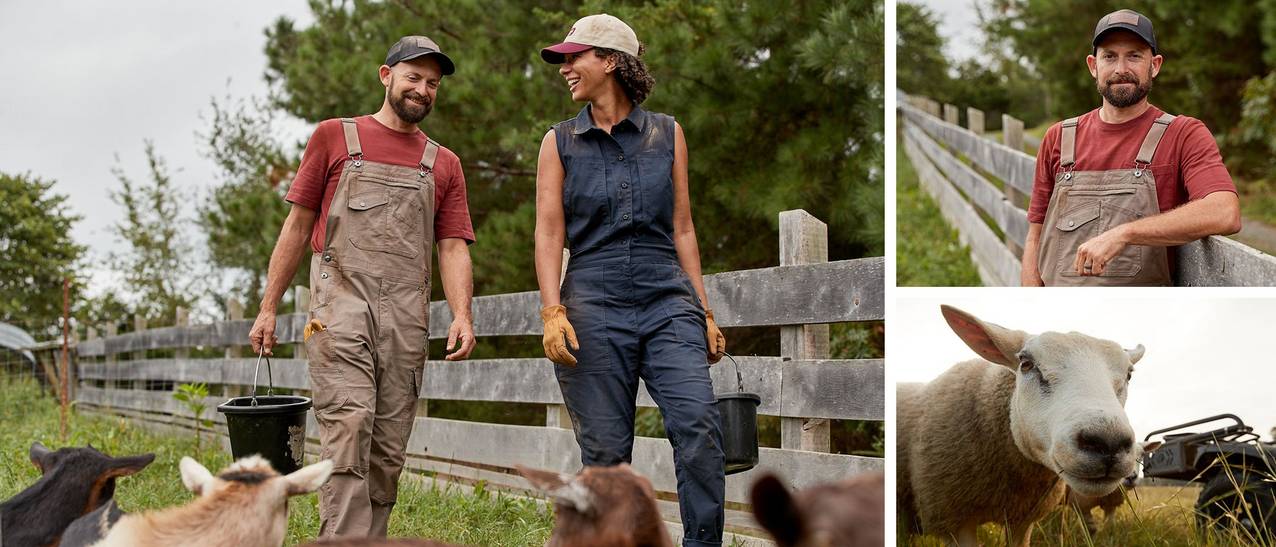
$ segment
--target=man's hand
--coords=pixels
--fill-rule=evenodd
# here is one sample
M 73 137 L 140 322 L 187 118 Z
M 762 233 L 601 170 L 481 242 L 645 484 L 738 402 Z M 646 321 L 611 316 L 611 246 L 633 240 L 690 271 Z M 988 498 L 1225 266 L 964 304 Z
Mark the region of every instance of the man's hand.
M 1113 228 L 1080 245 L 1077 251 L 1074 269 L 1077 274 L 1083 276 L 1100 276 L 1104 271 L 1108 262 L 1123 250 L 1128 243 L 1123 225 Z
M 472 321 L 467 318 L 456 317 L 452 322 L 449 328 L 449 334 L 447 342 L 446 350 L 450 351 L 457 347 L 457 343 L 460 343 L 459 349 L 455 349 L 452 353 L 446 355 L 445 359 L 451 361 L 457 361 L 466 359 L 475 347 L 476 342 L 473 330 Z
M 574 356 L 567 351 L 567 344 L 570 344 L 573 350 L 579 350 L 579 346 L 574 329 L 566 317 L 566 307 L 561 305 L 544 307 L 541 311 L 541 316 L 544 324 L 543 345 L 546 357 L 556 363 L 567 366 L 575 366 L 577 362 Z
M 707 357 L 709 364 L 716 364 L 724 355 L 726 351 L 726 341 L 724 336 L 716 323 L 712 309 L 706 309 L 707 350 Z
M 275 332 L 276 328 L 276 314 L 274 310 L 266 309 L 262 309 L 259 313 L 250 331 L 249 337 L 254 353 L 259 354 L 263 353 L 264 348 L 264 355 L 273 355 L 272 349 L 278 342 Z

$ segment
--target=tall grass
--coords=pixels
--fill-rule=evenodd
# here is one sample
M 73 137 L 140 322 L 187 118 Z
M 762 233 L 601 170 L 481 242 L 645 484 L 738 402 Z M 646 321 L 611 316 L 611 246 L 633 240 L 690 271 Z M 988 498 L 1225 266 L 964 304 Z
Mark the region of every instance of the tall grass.
M 216 448 L 197 449 L 194 435 L 180 436 L 153 434 L 124 419 L 72 413 L 67 441 L 58 439 L 58 410 L 55 399 L 44 394 L 32 380 L 7 380 L 0 375 L 0 461 L 0 500 L 8 499 L 36 481 L 40 474 L 27 458 L 32 441 L 40 441 L 52 449 L 90 444 L 109 455 L 120 456 L 154 452 L 157 459 L 139 474 L 119 479 L 114 497 L 125 511 L 133 512 L 185 504 L 194 498 L 181 484 L 178 463 L 183 455 L 190 455 L 214 472 L 231 463 L 230 455 Z M 486 491 L 481 484 L 470 494 L 457 489 L 419 486 L 413 481 L 402 481 L 398 502 L 389 525 L 391 537 L 424 537 L 463 544 L 514 546 L 544 545 L 554 522 L 550 511 L 527 499 Z M 288 534 L 284 545 L 293 545 L 315 538 L 319 523 L 316 494 L 294 497 L 290 503 Z
M 898 142 L 896 197 L 897 204 L 896 275 L 897 286 L 981 286 L 982 282 L 970 257 L 970 247 L 960 244 L 958 232 L 946 223 L 934 201 L 920 185 L 918 176 L 904 151 L 902 136 Z

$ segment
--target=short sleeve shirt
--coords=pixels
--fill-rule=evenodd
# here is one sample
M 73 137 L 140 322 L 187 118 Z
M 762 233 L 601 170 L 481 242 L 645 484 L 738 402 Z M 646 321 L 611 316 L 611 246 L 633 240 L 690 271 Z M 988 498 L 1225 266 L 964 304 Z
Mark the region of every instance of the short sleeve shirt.
M 1167 129 L 1155 152 L 1150 167 L 1155 180 L 1159 209 L 1164 212 L 1217 191 L 1237 192 L 1235 186 L 1221 158 L 1217 144 L 1209 130 L 1200 120 L 1186 116 L 1177 116 Z M 1075 142 L 1075 171 L 1098 171 L 1133 168 L 1140 147 L 1156 118 L 1164 112 L 1153 105 L 1139 117 L 1120 124 L 1111 124 L 1100 120 L 1098 108 L 1079 117 Z M 1031 223 L 1043 223 L 1060 166 L 1061 123 L 1056 123 L 1046 131 L 1037 156 L 1036 170 L 1028 217 Z
M 329 119 L 320 123 L 308 142 L 296 175 L 286 197 L 287 201 L 319 212 L 311 234 L 311 247 L 314 252 L 322 251 L 325 241 L 328 212 L 348 156 L 343 130 L 339 119 Z M 435 205 L 434 228 L 435 239 L 459 238 L 474 243 L 474 234 L 468 209 L 466 185 L 459 156 L 441 145 L 434 168 L 435 184 Z M 355 118 L 364 160 L 368 161 L 412 167 L 418 166 L 427 141 L 426 135 L 419 130 L 412 133 L 401 133 L 383 125 L 370 115 Z

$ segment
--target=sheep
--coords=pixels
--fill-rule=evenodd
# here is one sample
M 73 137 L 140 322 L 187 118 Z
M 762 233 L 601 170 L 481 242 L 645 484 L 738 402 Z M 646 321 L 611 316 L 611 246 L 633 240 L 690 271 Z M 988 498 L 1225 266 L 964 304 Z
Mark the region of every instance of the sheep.
M 207 547 L 233 545 L 240 547 L 279 547 L 283 543 L 287 526 L 287 502 L 289 497 L 316 491 L 328 478 L 333 470 L 332 461 L 323 460 L 282 477 L 259 455 L 238 460 L 215 477 L 204 467 L 189 457 L 183 457 L 179 465 L 184 486 L 199 497 L 187 505 L 149 512 L 124 515 L 94 547 Z
M 1097 497 L 1081 495 L 1070 488 L 1066 489 L 1065 503 L 1068 508 L 1077 512 L 1081 517 L 1091 538 L 1094 537 L 1099 528 L 1092 515 L 1092 510 L 1097 507 L 1103 510 L 1105 527 L 1111 523 L 1115 516 L 1116 511 L 1125 501 L 1130 492 L 1134 491 L 1137 474 L 1133 474 L 1122 480 L 1120 488 L 1104 496 Z M 1140 443 L 1144 457 L 1161 445 L 1161 441 Z
M 1127 351 L 1114 342 L 1075 333 L 1047 332 L 1036 336 L 985 322 L 956 308 L 941 306 L 942 314 L 953 331 L 982 358 L 958 363 L 927 384 L 901 384 L 897 390 L 897 507 L 908 532 L 934 534 L 962 546 L 975 545 L 978 526 L 988 521 L 1005 525 L 1009 545 L 1027 546 L 1033 524 L 1062 503 L 1065 484 L 1086 496 L 1105 496 L 1134 470 L 1138 448 L 1123 407 L 1133 366 L 1145 353 L 1142 345 Z
M 304 544 L 300 547 L 458 547 L 451 544 L 423 539 L 401 538 L 390 539 L 380 538 L 336 538 L 317 541 Z
M 518 472 L 534 486 L 555 501 L 556 521 L 547 547 L 673 547 L 659 512 L 651 482 L 624 463 L 616 466 L 604 467 L 587 467 L 576 476 L 516 466 Z
M 75 519 L 98 508 L 113 497 L 116 478 L 134 474 L 142 470 L 154 460 L 154 453 L 120 458 L 113 458 L 91 447 L 66 447 L 53 451 L 36 441 L 29 449 L 30 460 L 42 473 L 42 478 L 0 506 L 0 544 L 10 547 L 57 545 L 64 531 Z
M 794 494 L 773 474 L 762 475 L 752 486 L 750 498 L 755 518 L 773 537 L 779 547 L 809 547 L 833 545 L 851 547 L 878 547 L 884 544 L 884 473 L 874 472 L 858 475 L 839 482 L 816 485 Z

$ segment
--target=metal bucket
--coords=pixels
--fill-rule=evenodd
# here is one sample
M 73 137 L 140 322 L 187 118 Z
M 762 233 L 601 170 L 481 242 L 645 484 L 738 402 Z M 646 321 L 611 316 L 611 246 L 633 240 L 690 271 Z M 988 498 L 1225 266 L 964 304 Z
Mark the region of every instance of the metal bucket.
M 270 385 L 266 396 L 257 396 L 257 374 L 263 356 L 260 355 L 254 373 L 253 395 L 232 398 L 217 407 L 218 412 L 225 414 L 230 438 L 232 456 L 237 459 L 257 454 L 267 459 L 275 470 L 282 474 L 288 474 L 301 468 L 303 464 L 306 432 L 306 415 L 312 405 L 311 398 L 298 396 L 273 396 L 273 379 L 268 358 L 266 360 Z
M 759 463 L 759 453 L 757 419 L 757 409 L 761 401 L 757 394 L 744 391 L 743 381 L 736 361 L 731 355 L 725 354 L 734 364 L 737 380 L 737 392 L 715 394 L 715 404 L 720 414 L 725 458 L 725 473 L 728 475 L 749 470 Z

